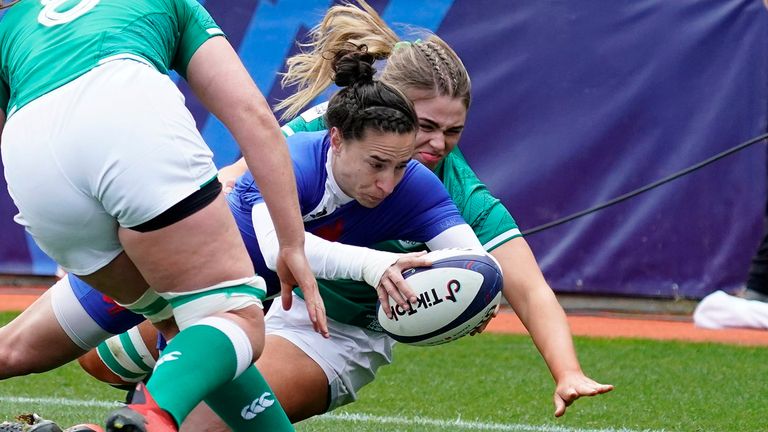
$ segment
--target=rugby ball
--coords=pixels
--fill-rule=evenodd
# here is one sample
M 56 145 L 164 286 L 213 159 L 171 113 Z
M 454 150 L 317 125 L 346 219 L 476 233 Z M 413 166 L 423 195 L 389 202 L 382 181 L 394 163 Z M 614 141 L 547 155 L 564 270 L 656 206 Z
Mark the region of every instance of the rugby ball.
M 432 260 L 432 266 L 409 269 L 403 272 L 403 277 L 415 292 L 418 299 L 408 311 L 397 305 L 390 296 L 389 300 L 393 318 L 388 318 L 379 303 L 377 316 L 380 324 L 384 331 L 397 341 L 412 345 L 427 346 L 438 345 L 455 340 L 473 331 L 492 314 L 501 301 L 501 291 L 503 282 L 501 269 L 493 257 L 483 251 L 460 249 L 445 249 L 431 252 L 426 256 Z

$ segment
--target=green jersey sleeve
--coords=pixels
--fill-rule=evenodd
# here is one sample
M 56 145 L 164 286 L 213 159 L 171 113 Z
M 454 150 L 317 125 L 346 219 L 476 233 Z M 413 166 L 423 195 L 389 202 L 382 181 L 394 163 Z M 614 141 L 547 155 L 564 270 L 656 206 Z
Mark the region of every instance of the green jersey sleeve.
M 466 161 L 457 146 L 443 161 L 437 169 L 437 174 L 442 180 L 451 197 L 461 212 L 464 219 L 471 227 L 486 250 L 490 252 L 499 246 L 514 238 L 522 236 L 515 220 L 500 200 L 492 195 L 486 186 L 479 180 Z
M 313 132 L 327 129 L 324 119 L 324 115 L 327 110 L 328 102 L 324 102 L 309 109 L 298 116 L 289 122 L 281 128 L 285 136 L 290 136 L 299 132 Z
M 179 25 L 180 36 L 177 48 L 176 54 L 171 64 L 171 68 L 177 71 L 180 75 L 186 79 L 187 68 L 190 60 L 199 47 L 210 38 L 224 35 L 224 33 L 203 6 L 195 0 L 177 0 L 176 5 L 178 9 Z

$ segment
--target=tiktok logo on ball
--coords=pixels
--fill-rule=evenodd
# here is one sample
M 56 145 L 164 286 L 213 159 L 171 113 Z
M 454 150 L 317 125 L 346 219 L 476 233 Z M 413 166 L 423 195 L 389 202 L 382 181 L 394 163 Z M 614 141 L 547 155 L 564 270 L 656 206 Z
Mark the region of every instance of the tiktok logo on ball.
M 455 279 L 448 281 L 444 289 L 446 293 L 442 295 L 438 293 L 439 288 L 432 288 L 419 294 L 416 304 L 411 306 L 411 310 L 405 310 L 399 305 L 390 306 L 393 319 L 398 322 L 400 316 L 407 315 L 414 315 L 420 310 L 425 310 L 442 303 L 445 301 L 449 301 L 453 303 L 457 302 L 456 294 L 461 290 L 461 283 Z

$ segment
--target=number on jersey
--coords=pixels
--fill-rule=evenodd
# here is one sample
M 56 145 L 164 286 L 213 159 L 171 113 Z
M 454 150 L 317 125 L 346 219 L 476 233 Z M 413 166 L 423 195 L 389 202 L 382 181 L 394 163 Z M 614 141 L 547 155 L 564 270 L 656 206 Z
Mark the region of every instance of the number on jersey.
M 47 27 L 51 27 L 68 23 L 80 17 L 89 11 L 98 4 L 100 0 L 81 0 L 75 5 L 62 12 L 58 11 L 59 7 L 66 3 L 70 3 L 74 0 L 40 0 L 43 7 L 38 16 L 38 22 Z

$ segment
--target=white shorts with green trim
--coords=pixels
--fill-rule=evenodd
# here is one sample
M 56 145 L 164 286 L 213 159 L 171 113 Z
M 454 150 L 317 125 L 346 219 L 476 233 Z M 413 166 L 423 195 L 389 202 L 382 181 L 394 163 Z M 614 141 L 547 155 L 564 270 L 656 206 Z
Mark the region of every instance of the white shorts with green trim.
M 279 336 L 293 343 L 317 363 L 324 371 L 328 379 L 330 391 L 329 411 L 357 400 L 357 392 L 363 387 L 373 381 L 379 368 L 392 362 L 392 351 L 395 341 L 384 333 L 376 332 L 328 319 L 328 329 L 330 333 L 330 339 L 326 339 L 314 330 L 303 300 L 294 293 L 292 306 L 288 311 L 284 311 L 279 301 L 275 301 L 265 317 L 265 334 Z
M 9 192 L 19 211 L 15 220 L 26 228 L 41 248 L 66 270 L 78 275 L 91 274 L 113 260 L 122 250 L 117 234 L 118 226 L 131 227 L 147 222 L 198 190 L 217 174 L 210 149 L 206 146 L 184 101 L 183 96 L 170 78 L 148 65 L 132 60 L 115 60 L 97 67 L 78 78 L 34 100 L 11 115 L 4 126 L 1 150 Z

